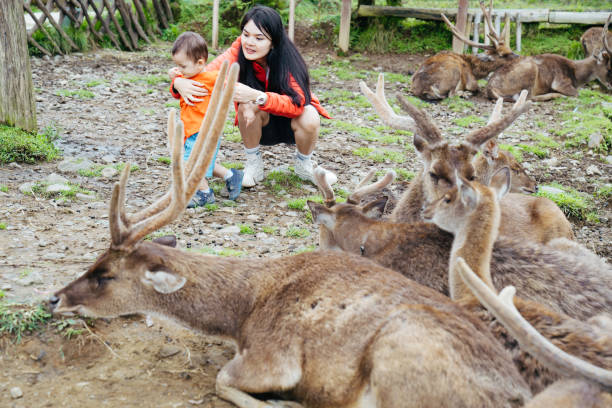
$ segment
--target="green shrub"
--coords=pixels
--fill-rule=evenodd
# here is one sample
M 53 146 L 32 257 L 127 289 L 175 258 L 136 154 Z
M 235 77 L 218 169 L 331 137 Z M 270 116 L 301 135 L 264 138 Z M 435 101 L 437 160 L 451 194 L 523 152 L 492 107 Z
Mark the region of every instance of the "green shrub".
M 53 141 L 57 138 L 57 131 L 50 127 L 45 128 L 42 133 L 34 134 L 26 132 L 17 128 L 0 125 L 0 163 L 8 163 L 13 162 L 28 163 L 32 164 L 38 161 L 50 161 L 60 156 L 60 151 L 53 145 Z
M 19 343 L 23 335 L 31 333 L 38 330 L 51 318 L 51 314 L 40 304 L 34 306 L 28 305 L 10 305 L 4 302 L 0 302 L 0 334 L 6 334 L 14 338 L 15 342 Z

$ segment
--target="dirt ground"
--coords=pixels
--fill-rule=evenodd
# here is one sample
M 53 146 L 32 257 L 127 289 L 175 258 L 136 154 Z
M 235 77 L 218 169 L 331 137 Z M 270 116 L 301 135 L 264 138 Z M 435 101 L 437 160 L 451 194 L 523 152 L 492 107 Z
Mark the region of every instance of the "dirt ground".
M 232 406 L 214 396 L 214 381 L 217 370 L 233 355 L 230 345 L 159 320 L 136 316 L 109 321 L 98 320 L 84 333 L 69 340 L 52 325 L 17 344 L 0 337 L 0 407 L 223 407 Z M 128 211 L 134 211 L 153 201 L 168 188 L 169 166 L 157 159 L 168 156 L 165 129 L 170 96 L 165 83 L 143 81 L 150 75 L 163 75 L 171 65 L 168 44 L 160 44 L 138 53 L 103 50 L 92 53 L 32 60 L 39 127 L 53 126 L 61 130 L 57 143 L 66 159 L 88 159 L 96 165 L 112 166 L 129 161 L 140 169 L 132 173 L 128 186 Z M 0 184 L 9 188 L 1 194 L 0 220 L 8 225 L 0 234 L 0 288 L 9 302 L 38 302 L 83 273 L 93 260 L 109 246 L 107 205 L 118 174 L 87 176 L 61 166 L 62 159 L 50 163 L 0 165 Z M 308 222 L 306 212 L 292 207 L 292 200 L 317 194 L 316 187 L 306 183 L 299 188 L 260 185 L 244 191 L 234 207 L 217 195 L 219 208 L 187 210 L 179 219 L 162 230 L 176 234 L 181 248 L 250 257 L 271 257 L 313 249 L 317 244 L 317 227 Z M 373 129 L 381 124 L 371 107 L 355 104 L 359 94 L 358 79 L 341 79 L 332 68 L 339 59 L 332 51 L 302 44 L 302 50 L 311 70 L 319 68 L 329 71 L 324 80 L 313 80 L 313 88 L 335 119 L 323 122 L 323 132 L 315 153 L 318 162 L 338 174 L 338 187 L 350 192 L 370 168 L 401 167 L 418 172 L 419 162 L 408 136 L 383 148 L 406 155 L 402 165 L 388 160 L 380 162 L 353 154 L 358 148 L 378 146 L 345 127 L 333 125 L 335 120 Z M 577 160 L 570 149 L 556 149 L 546 161 L 526 153 L 525 164 L 539 183 L 555 182 L 589 194 L 612 181 L 611 158 L 585 149 Z M 596 202 L 600 223 L 571 220 L 578 240 L 609 261 L 612 257 L 609 201 L 600 200 Z M 366 81 L 374 88 L 377 72 L 408 74 L 417 68 L 424 55 L 363 55 L 350 59 L 354 71 L 367 70 Z M 476 105 L 467 112 L 453 113 L 440 104 L 428 106 L 428 112 L 450 140 L 462 136 L 452 120 L 470 115 L 487 118 L 493 104 L 476 95 L 469 99 Z M 40 194 L 22 194 L 20 185 L 47 180 L 53 172 L 94 193 L 65 200 Z M 504 134 L 503 143 L 530 142 L 525 133 L 537 120 L 555 126 L 557 104 L 539 102 Z M 282 145 L 263 149 L 266 171 L 293 165 L 293 147 Z M 241 143 L 225 139 L 218 161 L 240 163 L 245 159 Z M 409 84 L 391 81 L 386 84 L 389 98 L 396 92 L 408 92 Z M 65 90 L 91 90 L 93 99 L 66 94 Z M 390 189 L 398 196 L 408 182 L 396 182 Z M 344 92 L 346 103 L 333 100 L 332 96 Z M 240 226 L 251 226 L 253 234 L 240 233 Z M 10 390 L 19 388 L 23 395 L 14 399 Z M 304 236 L 291 236 L 300 227 Z M 395 134 L 387 128 L 380 132 Z

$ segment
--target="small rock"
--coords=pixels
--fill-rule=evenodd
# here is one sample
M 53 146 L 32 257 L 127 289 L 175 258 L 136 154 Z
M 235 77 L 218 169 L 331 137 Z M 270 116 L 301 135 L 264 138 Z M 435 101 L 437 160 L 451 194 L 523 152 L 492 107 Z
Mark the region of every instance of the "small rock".
M 96 199 L 95 195 L 90 194 L 78 193 L 77 192 L 76 197 L 77 199 L 85 201 L 92 201 Z
M 88 159 L 72 157 L 68 157 L 58 164 L 58 169 L 60 172 L 71 173 L 78 173 L 79 170 L 87 170 L 91 169 L 94 165 L 94 163 Z
M 594 133 L 590 135 L 588 145 L 589 148 L 593 148 L 599 146 L 603 140 L 603 136 L 599 133 Z
M 33 182 L 28 182 L 21 184 L 19 187 L 19 191 L 24 194 L 28 193 L 32 193 L 32 191 L 34 184 Z
M 4 291 L 10 291 L 12 288 L 13 287 L 9 284 L 4 284 L 0 289 Z
M 50 184 L 67 184 L 69 180 L 62 176 L 56 173 L 50 173 L 45 179 L 46 182 Z
M 179 347 L 171 345 L 165 345 L 160 348 L 160 349 L 158 353 L 159 357 L 162 358 L 167 358 L 175 355 L 181 352 L 181 350 Z
M 102 176 L 106 177 L 107 178 L 111 178 L 118 174 L 118 170 L 113 167 L 105 167 L 101 172 Z
M 116 157 L 114 155 L 110 154 L 109 154 L 102 157 L 102 161 L 103 161 L 110 164 L 116 161 Z
M 219 232 L 227 234 L 236 234 L 240 233 L 240 227 L 238 226 L 232 225 L 234 226 L 229 226 L 221 229 Z
M 600 169 L 595 165 L 590 165 L 592 166 L 587 167 L 586 172 L 587 175 L 602 175 L 602 173 Z
M 71 187 L 65 184 L 52 184 L 48 186 L 47 185 L 46 192 L 49 193 L 56 193 L 66 191 L 70 191 Z
M 7 165 L 11 168 L 18 169 L 22 169 L 22 166 L 15 162 L 12 162 Z
M 18 387 L 14 387 L 10 389 L 10 393 L 12 398 L 15 399 L 21 398 L 23 395 L 23 394 L 22 390 Z
M 605 161 L 606 159 L 607 164 L 612 164 L 612 155 L 607 155 L 609 156 L 606 156 Z
M 65 256 L 65 254 L 61 253 L 51 252 L 43 255 L 42 258 L 43 260 L 47 260 L 51 261 L 54 260 L 63 259 Z
M 153 320 L 150 315 L 146 315 L 145 319 L 145 323 L 147 327 L 151 328 L 154 324 Z

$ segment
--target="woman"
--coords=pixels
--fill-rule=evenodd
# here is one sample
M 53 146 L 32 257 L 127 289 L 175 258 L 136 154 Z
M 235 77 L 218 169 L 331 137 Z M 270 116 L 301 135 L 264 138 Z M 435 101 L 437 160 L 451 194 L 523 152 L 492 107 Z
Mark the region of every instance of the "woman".
M 298 50 L 286 35 L 280 15 L 274 9 L 263 6 L 254 6 L 244 17 L 241 23 L 242 34 L 224 53 L 207 65 L 206 69 L 210 71 L 219 69 L 223 61 L 238 62 L 240 66 L 239 82 L 236 86 L 234 97 L 237 115 L 236 119 L 244 145 L 247 158 L 242 185 L 249 188 L 263 179 L 263 161 L 258 145 L 274 145 L 280 143 L 296 144 L 295 172 L 300 178 L 314 182 L 313 169 L 316 165 L 311 158 L 320 128 L 320 115 L 331 118 L 310 90 L 308 69 Z M 179 92 L 187 103 L 199 101 L 197 97 L 206 95 L 207 91 L 202 89 L 200 84 L 185 78 L 176 78 L 173 82 L 174 89 Z M 338 180 L 332 172 L 326 171 L 327 180 L 331 185 Z

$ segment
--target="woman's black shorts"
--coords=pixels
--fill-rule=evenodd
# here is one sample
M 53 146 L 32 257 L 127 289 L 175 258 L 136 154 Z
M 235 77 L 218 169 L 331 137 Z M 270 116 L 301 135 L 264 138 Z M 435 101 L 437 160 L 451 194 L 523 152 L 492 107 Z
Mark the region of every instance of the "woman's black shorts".
M 295 136 L 291 126 L 291 118 L 269 114 L 269 123 L 262 128 L 262 136 L 260 142 L 261 145 L 275 145 L 280 143 L 295 144 Z

